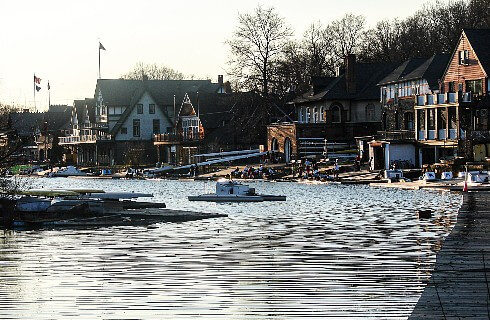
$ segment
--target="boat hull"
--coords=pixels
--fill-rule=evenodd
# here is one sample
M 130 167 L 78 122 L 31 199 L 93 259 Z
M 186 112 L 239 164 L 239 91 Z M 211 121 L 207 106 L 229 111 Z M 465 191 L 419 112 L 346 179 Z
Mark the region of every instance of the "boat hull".
M 218 195 L 208 194 L 210 195 L 188 196 L 188 200 L 191 201 L 197 201 L 218 202 L 260 202 L 264 201 L 264 198 L 260 196 L 250 196 L 228 195 Z
M 273 201 L 286 201 L 286 196 L 268 195 L 254 195 L 250 196 L 236 195 L 223 195 L 207 194 L 209 195 L 188 196 L 189 201 L 197 201 L 220 202 L 252 202 Z

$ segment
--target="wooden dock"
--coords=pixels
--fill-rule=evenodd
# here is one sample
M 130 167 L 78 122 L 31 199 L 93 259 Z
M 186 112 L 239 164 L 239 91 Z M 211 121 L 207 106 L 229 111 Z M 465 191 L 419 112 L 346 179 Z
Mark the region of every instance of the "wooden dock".
M 458 221 L 450 235 L 445 239 L 442 249 L 437 255 L 435 268 L 425 289 L 414 309 L 409 319 L 490 319 L 490 193 L 486 192 L 470 193 L 464 194 L 463 204 L 458 215 Z

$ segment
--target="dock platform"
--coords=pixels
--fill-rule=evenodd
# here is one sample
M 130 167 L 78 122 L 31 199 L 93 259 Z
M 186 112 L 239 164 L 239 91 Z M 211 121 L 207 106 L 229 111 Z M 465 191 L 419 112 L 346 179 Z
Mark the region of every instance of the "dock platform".
M 486 192 L 464 193 L 464 200 L 459 212 L 456 225 L 450 234 L 445 240 L 441 250 L 437 255 L 435 268 L 423 293 L 416 305 L 409 319 L 490 319 L 490 193 Z

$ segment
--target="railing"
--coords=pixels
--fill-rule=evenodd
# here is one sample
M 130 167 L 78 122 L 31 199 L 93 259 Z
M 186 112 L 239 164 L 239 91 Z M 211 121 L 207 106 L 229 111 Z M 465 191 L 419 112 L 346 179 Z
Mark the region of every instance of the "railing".
M 462 95 L 462 102 L 472 102 L 473 99 L 472 94 L 471 92 L 463 92 Z
M 385 140 L 414 140 L 415 138 L 415 132 L 410 130 L 398 130 L 396 131 L 378 131 L 378 135 L 380 139 Z
M 438 139 L 441 140 L 445 140 L 446 138 L 446 129 L 439 129 L 438 132 Z
M 418 140 L 420 141 L 424 140 L 456 140 L 457 138 L 457 129 L 449 129 L 448 133 L 450 134 L 448 136 L 446 129 L 438 129 L 437 132 L 438 134 L 437 139 L 435 137 L 436 130 L 419 130 L 418 133 Z
M 69 144 L 88 143 L 93 143 L 97 141 L 107 141 L 112 139 L 111 135 L 83 135 L 79 136 L 75 136 L 59 137 L 59 143 L 62 144 Z
M 166 142 L 170 143 L 185 142 L 194 141 L 198 141 L 203 138 L 199 136 L 199 133 L 195 134 L 191 131 L 190 131 L 186 134 L 179 133 L 177 134 L 171 133 L 155 134 L 153 140 L 154 138 L 154 142 Z
M 458 103 L 459 99 L 459 93 L 453 92 L 447 93 L 432 94 L 420 95 L 416 95 L 416 105 L 419 106 L 433 105 L 444 104 L 454 104 Z M 466 92 L 462 94 L 462 98 L 464 102 L 471 102 L 471 93 Z M 464 101 L 465 97 L 470 101 Z
M 457 138 L 457 129 L 449 129 L 449 136 L 448 138 L 452 140 L 456 140 Z
M 428 134 L 427 139 L 430 140 L 435 140 L 435 136 L 436 130 L 428 130 Z

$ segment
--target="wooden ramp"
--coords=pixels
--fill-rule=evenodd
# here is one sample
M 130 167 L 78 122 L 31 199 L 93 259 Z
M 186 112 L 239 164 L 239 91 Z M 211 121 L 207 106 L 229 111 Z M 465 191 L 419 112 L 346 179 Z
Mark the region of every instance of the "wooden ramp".
M 490 202 L 490 193 L 484 192 L 464 194 L 464 201 L 459 213 L 457 223 L 450 235 L 445 239 L 442 249 L 437 255 L 436 266 L 428 283 L 409 319 L 490 319 Z

